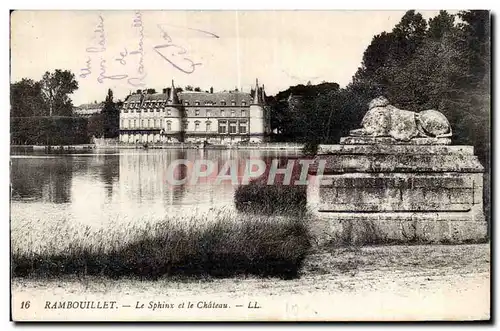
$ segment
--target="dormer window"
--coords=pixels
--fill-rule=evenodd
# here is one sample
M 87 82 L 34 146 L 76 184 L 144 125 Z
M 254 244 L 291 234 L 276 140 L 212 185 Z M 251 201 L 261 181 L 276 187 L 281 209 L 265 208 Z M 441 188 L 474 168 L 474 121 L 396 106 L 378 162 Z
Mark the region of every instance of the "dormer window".
M 187 101 L 185 101 L 184 104 L 185 106 L 189 106 L 189 102 Z
M 223 100 L 219 103 L 221 103 L 221 105 L 225 106 L 226 104 L 227 103 Z
M 231 101 L 231 105 L 234 106 L 236 105 L 236 103 L 233 99 L 233 101 Z
M 197 100 L 195 103 L 196 106 L 199 106 L 200 104 L 199 100 L 198 102 Z
M 246 101 L 242 101 L 242 106 L 246 106 L 247 102 L 246 104 Z

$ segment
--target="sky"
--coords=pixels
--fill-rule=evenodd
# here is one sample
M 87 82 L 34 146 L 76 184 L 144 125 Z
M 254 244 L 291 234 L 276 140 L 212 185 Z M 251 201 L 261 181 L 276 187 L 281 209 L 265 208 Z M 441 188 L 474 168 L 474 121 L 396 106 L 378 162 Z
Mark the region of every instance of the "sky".
M 124 99 L 130 92 L 138 89 L 153 88 L 159 93 L 174 80 L 176 86 L 193 85 L 208 91 L 212 87 L 217 91 L 239 89 L 249 93 L 257 78 L 270 96 L 294 85 L 326 81 L 338 83 L 342 87 L 348 84 L 361 62 L 363 53 L 375 34 L 392 30 L 406 11 L 139 11 L 16 11 L 11 16 L 11 83 L 26 78 L 40 80 L 44 72 L 58 69 L 71 70 L 75 75 L 80 88 L 71 95 L 74 105 L 103 100 L 109 88 L 113 90 L 115 99 Z M 426 19 L 437 15 L 439 11 L 419 11 Z

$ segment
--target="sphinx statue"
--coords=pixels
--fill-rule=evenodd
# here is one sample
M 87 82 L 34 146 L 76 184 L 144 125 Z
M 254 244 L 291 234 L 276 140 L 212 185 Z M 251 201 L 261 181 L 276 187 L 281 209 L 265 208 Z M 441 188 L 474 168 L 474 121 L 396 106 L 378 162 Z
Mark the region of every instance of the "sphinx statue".
M 389 104 L 389 102 L 385 97 L 381 96 L 372 100 L 368 106 L 369 110 L 365 115 L 362 121 L 362 128 L 349 131 L 351 136 L 384 137 L 391 137 L 397 140 L 406 141 L 416 138 L 442 138 L 451 137 L 452 133 L 451 127 L 447 119 L 441 112 L 434 110 L 427 110 L 416 113 L 408 110 L 399 109 Z

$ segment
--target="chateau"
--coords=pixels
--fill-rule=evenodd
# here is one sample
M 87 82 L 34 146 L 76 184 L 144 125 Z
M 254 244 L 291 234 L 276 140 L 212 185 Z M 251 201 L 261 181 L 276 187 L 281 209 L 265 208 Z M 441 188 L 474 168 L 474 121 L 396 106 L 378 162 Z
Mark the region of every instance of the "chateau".
M 222 92 L 194 92 L 190 91 L 176 92 L 173 80 L 170 88 L 163 89 L 163 93 L 150 94 L 140 90 L 128 96 L 120 110 L 120 141 L 126 143 L 206 142 L 216 144 L 226 144 L 240 142 L 264 142 L 271 131 L 269 109 L 266 105 L 264 87 L 259 87 L 257 79 L 253 95 L 238 91 Z

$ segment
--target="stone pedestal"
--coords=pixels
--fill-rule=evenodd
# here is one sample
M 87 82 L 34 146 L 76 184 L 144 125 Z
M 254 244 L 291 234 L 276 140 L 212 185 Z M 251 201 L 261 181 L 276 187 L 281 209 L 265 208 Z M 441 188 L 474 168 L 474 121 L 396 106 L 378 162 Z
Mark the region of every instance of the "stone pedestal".
M 472 146 L 451 146 L 448 139 L 425 138 L 415 139 L 405 143 L 389 138 L 346 137 L 342 139 L 340 145 L 322 145 L 315 163 L 326 162 L 323 175 L 319 179 L 319 200 L 317 206 L 318 219 L 324 221 L 323 225 L 328 236 L 338 242 L 345 243 L 380 243 L 403 242 L 428 243 L 450 243 L 477 242 L 485 240 L 487 236 L 487 227 L 483 211 L 483 168 L 474 154 Z

